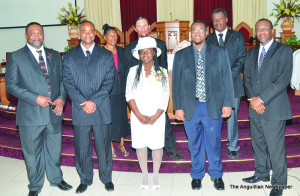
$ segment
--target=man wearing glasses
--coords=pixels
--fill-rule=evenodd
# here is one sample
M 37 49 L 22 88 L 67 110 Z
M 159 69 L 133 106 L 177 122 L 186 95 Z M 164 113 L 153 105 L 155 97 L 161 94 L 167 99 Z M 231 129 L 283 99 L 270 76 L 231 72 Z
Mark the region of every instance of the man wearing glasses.
M 184 125 L 188 139 L 188 145 L 191 156 L 191 161 L 192 167 L 190 174 L 193 179 L 191 185 L 193 190 L 199 190 L 201 187 L 201 179 L 204 177 L 206 169 L 206 156 L 208 157 L 209 167 L 208 172 L 216 190 L 224 190 L 224 183 L 222 179 L 223 174 L 221 158 L 221 136 L 222 118 L 227 118 L 231 115 L 233 104 L 233 87 L 230 64 L 226 49 L 221 47 L 206 43 L 205 39 L 208 34 L 207 25 L 202 21 L 195 21 L 191 27 L 192 45 L 177 52 L 174 59 L 172 80 L 173 98 L 173 107 L 175 111 L 175 119 L 184 121 Z
M 279 43 L 273 39 L 274 31 L 271 21 L 267 19 L 259 19 L 255 26 L 256 36 L 261 44 L 248 51 L 245 63 L 244 74 L 244 84 L 246 94 L 250 103 L 249 111 L 251 134 L 252 145 L 255 155 L 255 171 L 254 176 L 248 178 L 244 178 L 243 181 L 249 183 L 256 183 L 260 181 L 266 182 L 270 180 L 270 175 L 269 173 L 272 167 L 272 176 L 271 183 L 274 188 L 270 191 L 270 196 L 282 195 L 282 190 L 280 186 L 287 185 L 287 164 L 285 148 L 285 130 L 286 120 L 292 118 L 291 108 L 287 93 L 287 87 L 291 79 L 292 71 L 292 62 L 293 58 L 291 48 L 283 44 Z

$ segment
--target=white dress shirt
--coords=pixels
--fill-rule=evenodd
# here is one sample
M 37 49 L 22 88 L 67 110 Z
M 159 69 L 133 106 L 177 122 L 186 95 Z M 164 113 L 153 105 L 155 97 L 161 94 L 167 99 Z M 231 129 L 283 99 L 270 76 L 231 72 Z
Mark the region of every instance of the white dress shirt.
M 40 49 L 37 49 L 27 43 L 27 45 L 30 51 L 31 51 L 37 62 L 38 64 L 39 62 L 39 53 L 36 51 L 41 50 L 42 52 L 42 56 L 45 62 L 45 66 L 48 73 L 47 64 L 47 63 L 45 51 L 43 45 L 42 45 Z
M 215 31 L 218 41 L 219 43 L 220 36 L 219 38 L 219 34 L 223 34 L 222 38 L 224 43 L 225 43 L 226 34 L 227 34 L 228 29 L 226 26 L 226 29 L 224 31 L 220 32 L 216 30 Z
M 92 55 L 92 52 L 95 45 L 95 43 L 88 49 L 85 48 L 82 44 L 81 42 L 80 44 L 85 56 L 87 56 L 86 52 L 87 50 L 90 51 L 90 55 Z

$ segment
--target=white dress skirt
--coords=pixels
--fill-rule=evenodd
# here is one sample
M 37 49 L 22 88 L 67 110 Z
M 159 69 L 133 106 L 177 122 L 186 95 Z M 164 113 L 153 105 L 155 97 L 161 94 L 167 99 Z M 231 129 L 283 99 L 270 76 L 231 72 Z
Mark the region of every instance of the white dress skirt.
M 136 88 L 133 88 L 133 86 L 138 66 L 135 66 L 130 69 L 127 79 L 126 90 L 126 101 L 134 99 L 139 110 L 141 114 L 149 116 L 155 115 L 158 109 L 167 110 L 169 99 L 169 87 L 168 74 L 166 69 L 161 68 L 165 74 L 166 78 L 166 82 L 164 86 L 163 86 L 161 81 L 157 81 L 154 75 L 154 69 L 152 66 L 152 73 L 146 79 L 145 74 L 144 67 L 142 67 L 141 75 L 140 80 Z M 131 127 L 132 147 L 138 149 L 148 147 L 153 150 L 162 148 L 164 147 L 165 127 L 165 115 L 163 112 L 162 114 L 153 125 L 149 124 L 142 124 L 134 114 L 131 110 Z

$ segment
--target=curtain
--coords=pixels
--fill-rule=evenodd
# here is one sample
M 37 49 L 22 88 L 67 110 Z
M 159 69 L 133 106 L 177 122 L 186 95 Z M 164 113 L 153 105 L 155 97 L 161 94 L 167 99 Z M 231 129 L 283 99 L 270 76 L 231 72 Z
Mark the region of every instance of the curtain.
M 87 16 L 87 19 L 94 23 L 97 30 L 103 33 L 102 28 L 102 26 L 106 23 L 110 25 L 110 26 L 114 26 L 118 28 L 122 31 L 121 19 L 120 8 L 120 0 L 85 0 L 84 2 L 85 10 L 84 10 Z
M 212 27 L 211 16 L 212 11 L 217 8 L 221 8 L 225 9 L 227 13 L 228 21 L 227 26 L 232 27 L 232 21 L 233 17 L 232 12 L 232 0 L 194 0 L 194 20 L 201 20 L 205 22 L 209 27 Z M 238 1 L 240 0 L 236 0 Z M 252 0 L 248 0 L 250 1 Z
M 150 26 L 153 22 L 156 22 L 157 20 L 156 4 L 156 0 L 120 0 L 121 14 L 122 26 L 123 32 L 127 31 L 134 23 L 137 17 L 142 16 L 147 18 L 149 22 Z
M 157 0 L 157 20 L 158 22 L 163 21 L 172 21 L 177 19 L 180 20 L 193 22 L 193 14 L 194 10 L 193 8 L 194 4 L 194 0 Z
M 233 0 L 233 27 L 236 27 L 240 22 L 244 22 L 248 24 L 251 28 L 255 29 L 255 25 L 256 21 L 262 18 L 268 18 L 267 9 L 267 5 L 266 1 L 258 0 Z

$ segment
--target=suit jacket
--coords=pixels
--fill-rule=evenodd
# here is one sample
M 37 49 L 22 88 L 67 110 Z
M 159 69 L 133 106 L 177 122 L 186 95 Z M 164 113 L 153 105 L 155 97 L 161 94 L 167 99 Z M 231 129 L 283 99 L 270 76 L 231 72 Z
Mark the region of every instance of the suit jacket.
M 135 41 L 131 43 L 125 47 L 125 73 L 126 79 L 129 72 L 130 68 L 136 65 L 139 65 L 139 60 L 133 57 L 132 52 L 133 48 L 134 50 L 138 42 L 138 40 L 135 40 Z M 158 58 L 158 60 L 159 66 L 160 66 L 168 70 L 167 55 L 167 51 L 166 44 L 164 41 L 154 38 L 156 40 L 157 46 L 157 47 L 161 49 L 161 54 Z
M 18 98 L 17 112 L 16 117 L 16 124 L 26 126 L 40 126 L 49 124 L 49 122 L 54 123 L 61 122 L 64 116 L 56 116 L 49 107 L 41 107 L 36 102 L 38 95 L 42 95 L 48 97 L 48 83 L 37 61 L 30 50 L 27 45 L 26 46 L 8 55 L 5 79 L 6 81 L 6 88 L 8 92 Z M 64 102 L 67 96 L 63 87 L 61 59 L 60 54 L 56 51 L 44 47 L 46 57 L 45 61 L 47 62 L 47 68 L 49 75 L 51 87 L 51 100 L 62 99 Z
M 247 54 L 244 71 L 244 83 L 246 95 L 250 98 L 259 96 L 264 103 L 265 107 L 265 111 L 262 115 L 257 113 L 249 106 L 249 114 L 250 118 L 262 118 L 268 120 L 282 120 L 291 119 L 292 117 L 291 109 L 289 99 L 287 93 L 287 87 L 289 84 L 291 78 L 293 62 L 292 52 L 291 48 L 274 40 L 267 53 L 265 57 L 259 73 L 258 74 L 258 69 L 259 45 L 253 48 L 247 52 Z
M 111 123 L 111 114 L 109 98 L 109 93 L 111 92 L 115 75 L 115 67 L 112 53 L 101 46 L 95 45 L 93 50 L 89 59 L 85 56 L 80 44 L 65 54 L 63 60 L 63 80 L 65 88 L 72 102 L 72 121 L 73 125 L 94 125 L 107 124 Z M 82 109 L 81 103 L 86 102 L 84 101 L 90 100 L 98 106 L 95 112 L 91 114 L 86 114 Z
M 124 48 L 117 46 L 116 45 L 118 60 L 118 71 L 115 69 L 114 68 L 115 78 L 111 94 L 112 95 L 123 93 L 125 93 L 125 85 L 126 81 L 125 78 L 125 66 L 124 62 L 125 62 L 124 58 L 124 54 L 125 52 Z M 120 79 L 120 84 L 119 82 Z
M 219 119 L 222 114 L 222 107 L 224 106 L 233 107 L 233 86 L 231 77 L 230 65 L 226 49 L 215 45 L 204 43 L 207 44 L 204 64 L 205 68 L 205 77 L 206 103 L 209 116 L 213 119 Z M 175 54 L 173 66 L 172 77 L 173 103 L 173 109 L 177 110 L 184 109 L 186 120 L 190 120 L 194 115 L 196 102 L 196 64 L 194 54 L 193 43 L 192 45 L 179 51 Z
M 225 47 L 227 51 L 229 58 L 230 63 L 234 89 L 234 96 L 235 98 L 239 98 L 245 95 L 244 92 L 243 83 L 241 75 L 241 70 L 243 69 L 245 61 L 246 53 L 246 46 L 243 34 L 241 32 L 228 29 L 226 34 L 225 41 Z M 207 42 L 215 45 L 219 46 L 218 38 L 217 37 L 215 31 L 207 36 Z

